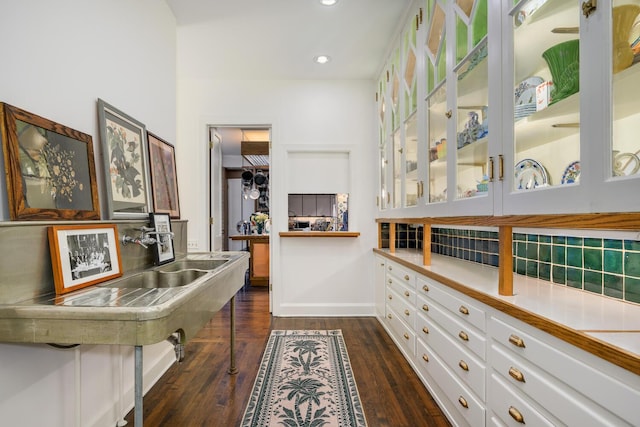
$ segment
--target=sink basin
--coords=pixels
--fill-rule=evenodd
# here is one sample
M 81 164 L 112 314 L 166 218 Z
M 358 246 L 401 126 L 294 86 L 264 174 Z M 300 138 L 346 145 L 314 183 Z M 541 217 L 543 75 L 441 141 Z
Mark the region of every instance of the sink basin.
M 199 270 L 214 270 L 218 268 L 229 261 L 228 257 L 227 259 L 219 259 L 197 260 L 181 260 L 175 261 L 169 264 L 159 267 L 158 270 L 164 272 L 173 272 L 192 269 Z
M 191 284 L 199 278 L 208 273 L 207 271 L 190 269 L 188 270 L 180 269 L 182 270 L 172 272 L 158 271 L 147 271 L 115 281 L 104 287 L 117 288 L 170 288 L 179 287 Z

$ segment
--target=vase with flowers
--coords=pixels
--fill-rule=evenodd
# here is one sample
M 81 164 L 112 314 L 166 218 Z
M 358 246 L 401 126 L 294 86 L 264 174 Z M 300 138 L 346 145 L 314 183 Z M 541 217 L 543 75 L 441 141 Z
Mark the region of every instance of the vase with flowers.
M 256 231 L 256 234 L 263 234 L 264 232 L 265 222 L 269 220 L 269 215 L 266 213 L 255 213 L 250 217 L 251 221 L 252 229 Z

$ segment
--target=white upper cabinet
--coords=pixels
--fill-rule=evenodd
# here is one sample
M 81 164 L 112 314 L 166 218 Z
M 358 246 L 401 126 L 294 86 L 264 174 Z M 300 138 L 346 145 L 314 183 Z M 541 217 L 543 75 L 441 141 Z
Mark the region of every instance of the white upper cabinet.
M 409 19 L 379 83 L 380 143 L 380 208 L 389 216 L 487 215 L 640 211 L 640 198 L 636 197 L 640 174 L 640 64 L 640 0 L 599 0 L 595 9 L 587 10 L 589 2 L 573 0 L 421 0 L 416 3 L 416 16 Z

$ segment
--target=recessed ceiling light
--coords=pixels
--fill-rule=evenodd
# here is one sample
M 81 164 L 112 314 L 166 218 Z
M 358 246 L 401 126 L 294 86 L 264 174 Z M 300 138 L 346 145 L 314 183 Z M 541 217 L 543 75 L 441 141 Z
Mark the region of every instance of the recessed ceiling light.
M 338 0 L 320 0 L 320 3 L 323 5 L 327 6 L 331 6 L 336 4 Z
M 315 57 L 314 56 L 314 61 L 320 64 L 325 64 L 329 62 L 331 58 L 329 56 L 325 55 L 319 55 Z

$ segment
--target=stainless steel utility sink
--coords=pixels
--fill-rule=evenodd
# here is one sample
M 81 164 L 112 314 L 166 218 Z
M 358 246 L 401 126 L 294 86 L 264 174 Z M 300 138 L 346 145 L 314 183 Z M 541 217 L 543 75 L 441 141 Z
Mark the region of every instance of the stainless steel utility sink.
M 159 271 L 166 272 L 174 272 L 184 270 L 214 270 L 218 268 L 229 261 L 229 259 L 211 259 L 207 260 L 187 259 L 181 259 L 173 262 L 169 264 L 164 265 L 158 268 Z
M 209 271 L 189 269 L 182 269 L 175 271 L 162 271 L 156 270 L 150 271 L 146 271 L 121 279 L 115 281 L 106 286 L 113 288 L 171 288 L 184 286 L 192 284 L 199 278 L 207 274 Z

